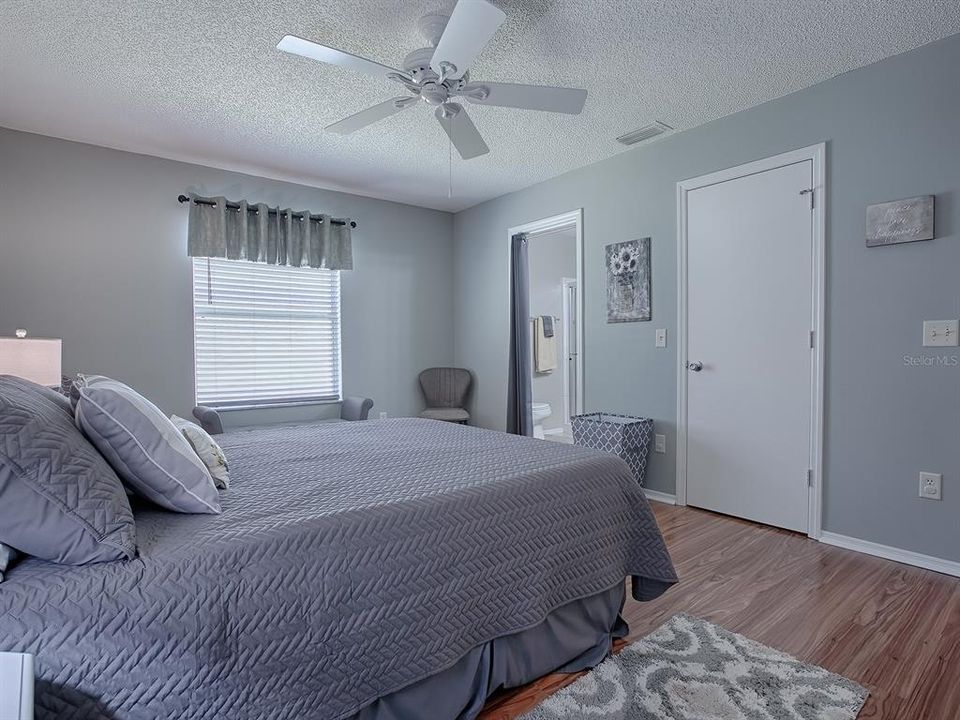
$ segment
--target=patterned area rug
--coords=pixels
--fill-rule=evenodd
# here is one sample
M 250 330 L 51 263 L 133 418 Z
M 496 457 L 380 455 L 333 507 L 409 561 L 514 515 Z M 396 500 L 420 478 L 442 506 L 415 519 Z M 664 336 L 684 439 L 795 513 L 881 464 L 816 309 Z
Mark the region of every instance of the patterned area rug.
M 627 647 L 523 716 L 523 720 L 580 720 L 584 718 L 635 720 L 855 720 L 869 692 L 854 682 L 816 666 L 802 663 L 794 658 L 704 620 L 686 615 L 676 615 L 646 638 Z

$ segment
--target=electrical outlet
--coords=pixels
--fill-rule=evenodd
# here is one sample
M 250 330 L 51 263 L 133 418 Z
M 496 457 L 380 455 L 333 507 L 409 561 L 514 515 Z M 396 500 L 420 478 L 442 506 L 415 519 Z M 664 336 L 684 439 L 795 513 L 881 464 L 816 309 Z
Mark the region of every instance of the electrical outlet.
M 655 434 L 655 442 L 654 451 L 657 453 L 666 453 L 666 436 L 662 434 Z
M 380 413 L 379 411 L 379 418 L 380 420 L 384 420 L 388 419 L 388 413 L 386 412 L 381 411 Z
M 924 321 L 923 326 L 923 346 L 942 347 L 953 347 L 958 346 L 958 331 L 960 331 L 960 321 L 956 320 L 943 320 L 941 321 Z
M 655 347 L 660 348 L 665 348 L 667 345 L 667 328 L 661 328 L 655 330 Z
M 942 475 L 938 473 L 920 472 L 919 489 L 919 496 L 923 498 L 935 500 L 941 500 L 942 480 Z

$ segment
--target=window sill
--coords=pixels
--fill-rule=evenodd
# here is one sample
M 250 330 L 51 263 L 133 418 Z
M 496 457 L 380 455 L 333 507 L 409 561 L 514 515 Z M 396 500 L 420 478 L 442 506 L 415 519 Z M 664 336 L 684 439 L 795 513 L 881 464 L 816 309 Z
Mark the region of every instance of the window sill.
M 255 403 L 240 405 L 227 405 L 205 404 L 204 406 L 214 409 L 219 413 L 268 409 L 288 408 L 314 406 L 334 405 L 342 403 L 342 398 L 337 399 L 309 400 L 282 402 Z

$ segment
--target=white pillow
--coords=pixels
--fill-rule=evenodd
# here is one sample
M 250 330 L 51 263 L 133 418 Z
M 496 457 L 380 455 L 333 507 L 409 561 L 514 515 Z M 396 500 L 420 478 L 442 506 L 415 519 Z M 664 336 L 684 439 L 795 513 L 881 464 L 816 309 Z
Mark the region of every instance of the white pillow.
M 170 419 L 176 428 L 182 433 L 209 471 L 215 485 L 219 489 L 227 489 L 229 485 L 229 469 L 225 454 L 221 448 L 205 430 L 195 423 L 175 415 L 171 415 Z

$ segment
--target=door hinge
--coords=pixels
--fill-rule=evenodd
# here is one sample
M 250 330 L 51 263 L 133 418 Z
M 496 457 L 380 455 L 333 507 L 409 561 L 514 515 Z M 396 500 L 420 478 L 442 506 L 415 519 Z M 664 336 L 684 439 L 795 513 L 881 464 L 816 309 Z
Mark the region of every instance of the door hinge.
M 808 469 L 806 473 L 806 475 L 807 483 L 808 487 L 812 487 L 813 483 L 813 473 L 812 469 Z
M 815 331 L 811 330 L 809 334 L 810 347 L 811 349 L 815 348 Z
M 815 188 L 810 188 L 799 191 L 800 196 L 809 195 L 810 199 L 810 208 L 813 209 L 815 201 Z

